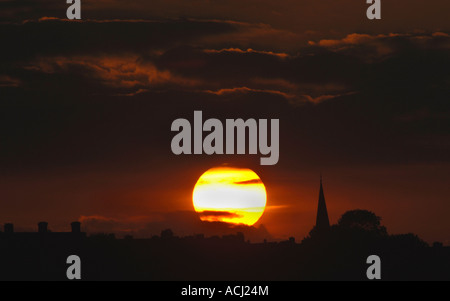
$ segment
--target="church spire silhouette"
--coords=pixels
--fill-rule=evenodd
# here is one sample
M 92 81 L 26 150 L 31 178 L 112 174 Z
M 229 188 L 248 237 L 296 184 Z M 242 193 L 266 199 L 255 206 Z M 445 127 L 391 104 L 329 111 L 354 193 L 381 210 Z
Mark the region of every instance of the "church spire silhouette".
M 319 194 L 318 207 L 316 221 L 316 229 L 321 232 L 329 230 L 330 226 L 329 221 L 325 199 L 323 190 L 322 177 L 322 173 L 320 176 L 320 189 Z

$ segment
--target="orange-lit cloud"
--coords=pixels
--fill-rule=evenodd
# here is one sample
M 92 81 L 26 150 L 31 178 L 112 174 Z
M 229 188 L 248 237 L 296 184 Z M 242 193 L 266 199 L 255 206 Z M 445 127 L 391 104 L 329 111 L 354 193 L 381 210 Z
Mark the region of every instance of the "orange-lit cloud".
M 354 94 L 356 92 L 347 92 L 349 93 L 330 95 L 320 95 L 315 97 L 308 95 L 302 95 L 298 98 L 297 103 L 297 104 L 301 104 L 306 102 L 308 103 L 317 104 L 343 96 Z
M 281 58 L 285 58 L 289 57 L 289 54 L 280 52 L 280 53 L 270 51 L 266 51 L 256 50 L 249 48 L 245 50 L 243 50 L 239 48 L 228 48 L 224 49 L 217 50 L 211 49 L 204 49 L 203 51 L 206 53 L 238 53 L 242 54 L 251 53 L 267 55 L 274 56 Z
M 334 51 L 347 51 L 352 48 L 356 49 L 358 47 L 363 46 L 367 47 L 364 52 L 357 54 L 361 57 L 363 57 L 364 53 L 370 58 L 374 55 L 381 57 L 389 55 L 399 51 L 407 45 L 413 43 L 416 47 L 423 48 L 450 48 L 450 37 L 447 33 L 441 32 L 434 32 L 432 33 L 399 33 L 377 34 L 367 34 L 355 33 L 347 34 L 343 39 L 322 39 L 317 42 L 309 41 L 308 44 L 312 46 L 318 46 L 330 49 Z M 433 39 L 437 41 L 430 43 Z
M 305 94 L 296 95 L 297 91 L 290 94 L 282 91 L 274 90 L 257 89 L 245 87 L 238 87 L 234 88 L 228 88 L 220 89 L 216 91 L 212 91 L 208 90 L 205 92 L 221 96 L 222 95 L 237 93 L 261 93 L 274 95 L 281 96 L 287 100 L 294 105 L 301 105 L 307 103 L 317 104 L 343 96 L 354 94 L 356 92 L 350 92 L 339 94 L 330 94 L 314 96 L 309 95 Z
M 255 89 L 246 87 L 237 87 L 233 88 L 228 88 L 220 89 L 216 91 L 207 90 L 204 92 L 218 95 L 222 95 L 236 93 L 248 93 L 252 92 L 257 93 L 264 93 L 278 95 L 283 97 L 287 99 L 294 97 L 294 96 L 280 91 L 274 90 Z
M 175 84 L 181 86 L 194 86 L 199 84 L 199 81 L 178 76 L 166 70 L 160 70 L 151 63 L 140 61 L 136 55 L 131 54 L 123 56 L 86 56 L 42 58 L 25 67 L 26 69 L 39 71 L 47 73 L 70 72 L 71 69 L 82 68 L 91 75 L 94 79 L 98 79 L 106 85 L 115 87 L 132 88 L 141 88 L 128 95 L 135 95 L 146 91 L 143 87 L 150 87 L 167 84 Z
M 21 80 L 17 78 L 12 77 L 7 75 L 0 75 L 0 87 L 17 87 L 21 84 Z

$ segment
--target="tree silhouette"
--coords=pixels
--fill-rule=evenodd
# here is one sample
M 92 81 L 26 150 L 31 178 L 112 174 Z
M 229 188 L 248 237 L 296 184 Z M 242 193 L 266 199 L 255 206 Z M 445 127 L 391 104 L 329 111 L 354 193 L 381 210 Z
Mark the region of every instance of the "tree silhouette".
M 161 239 L 172 239 L 174 236 L 173 231 L 170 229 L 166 229 L 161 231 Z
M 355 229 L 355 228 L 380 234 L 387 234 L 387 231 L 385 227 L 381 225 L 381 217 L 377 216 L 373 212 L 366 210 L 357 209 L 355 210 L 347 211 L 342 215 L 337 224 L 337 226 L 343 229 Z

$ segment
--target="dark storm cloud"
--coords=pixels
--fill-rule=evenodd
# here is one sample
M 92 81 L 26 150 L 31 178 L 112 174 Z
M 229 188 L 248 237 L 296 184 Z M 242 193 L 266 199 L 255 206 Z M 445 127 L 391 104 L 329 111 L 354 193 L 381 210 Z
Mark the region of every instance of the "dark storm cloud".
M 189 18 L 230 20 L 231 19 L 251 23 L 262 23 L 271 24 L 275 27 L 292 31 L 319 31 L 331 33 L 348 33 L 357 29 L 369 32 L 374 31 L 382 31 L 386 33 L 394 31 L 407 31 L 419 28 L 429 30 L 441 29 L 449 30 L 447 12 L 450 8 L 447 0 L 428 0 L 425 6 L 422 0 L 400 0 L 383 2 L 382 17 L 383 22 L 372 22 L 366 19 L 365 12 L 368 6 L 365 1 L 343 0 L 339 1 L 329 0 L 320 1 L 301 0 L 297 1 L 287 0 L 274 1 L 270 0 L 234 0 L 222 1 L 192 0 L 188 1 L 182 0 L 155 0 L 151 1 L 141 0 L 135 0 L 132 4 L 118 0 L 83 0 L 82 5 L 82 19 L 161 19 L 185 17 Z M 0 4 L 0 20 L 19 21 L 44 17 L 53 17 L 64 18 L 68 6 L 65 1 L 53 0 L 2 0 Z
M 129 20 L 120 20 L 98 21 L 92 20 L 72 21 L 44 18 L 39 20 L 16 24 L 3 24 L 0 28 L 0 38 L 4 43 L 1 51 L 3 60 L 14 61 L 34 58 L 40 56 L 60 56 L 90 54 L 88 55 L 129 52 L 142 54 L 157 49 L 171 47 L 209 35 L 233 32 L 238 29 L 236 25 L 230 22 L 185 20 L 163 21 Z
M 45 16 L 60 17 L 65 17 L 65 13 L 68 6 L 67 7 L 66 1 L 50 0 L 2 0 L 0 3 L 0 19 L 5 22 L 17 22 L 29 19 L 37 19 Z
M 429 52 L 444 53 L 448 48 L 450 38 L 446 33 L 438 32 L 431 34 L 390 34 L 386 35 L 350 34 L 341 39 L 310 41 L 310 45 L 292 54 L 268 50 L 243 49 L 230 47 L 217 49 L 208 48 L 207 40 L 203 41 L 205 48 L 191 46 L 201 37 L 220 37 L 229 32 L 240 32 L 248 24 L 213 21 L 167 21 L 163 22 L 137 21 L 93 21 L 71 22 L 59 20 L 44 20 L 17 25 L 7 25 L 3 33 L 4 39 L 14 41 L 14 37 L 29 36 L 34 38 L 9 44 L 4 50 L 6 76 L 17 79 L 19 73 L 36 71 L 55 74 L 76 74 L 97 81 L 101 84 L 126 89 L 116 94 L 130 96 L 147 91 L 149 86 L 189 87 L 197 91 L 219 95 L 235 93 L 265 93 L 279 95 L 294 103 L 317 103 L 355 93 L 372 81 L 371 76 L 379 77 L 385 70 L 376 70 L 384 61 L 419 52 Z M 32 51 L 28 50 L 38 41 L 57 41 Z M 98 42 L 97 36 L 102 36 L 102 43 Z M 124 34 L 135 31 L 136 35 Z M 440 73 L 434 76 L 439 79 Z M 361 74 L 368 75 L 364 79 Z
M 162 156 L 161 164 L 170 157 L 170 122 L 179 117 L 189 118 L 194 109 L 203 109 L 209 117 L 223 118 L 279 118 L 284 129 L 281 134 L 283 151 L 280 164 L 294 167 L 299 158 L 309 157 L 308 164 L 316 164 L 319 157 L 323 164 L 363 163 L 438 160 L 448 160 L 446 144 L 440 144 L 450 133 L 446 112 L 450 111 L 448 101 L 449 63 L 448 52 L 450 38 L 446 32 L 373 34 L 347 34 L 340 38 L 311 40 L 309 44 L 290 52 L 283 52 L 274 48 L 239 48 L 229 34 L 248 33 L 249 27 L 266 32 L 270 29 L 241 22 L 184 20 L 172 21 L 122 21 L 118 20 L 69 22 L 60 20 L 44 19 L 17 24 L 2 24 L 1 37 L 4 41 L 0 87 L 2 95 L 2 163 L 12 169 L 87 164 L 110 160 L 114 162 L 137 161 L 143 153 L 149 158 Z M 401 118 L 425 110 L 432 116 L 441 111 L 444 117 L 415 119 Z
M 445 68 L 439 68 L 438 74 L 434 73 L 432 79 L 419 74 L 432 68 L 433 61 L 446 63 L 445 55 L 449 47 L 450 38 L 444 33 L 434 33 L 432 34 L 400 34 L 382 35 L 352 34 L 341 40 L 333 40 L 310 42 L 311 46 L 299 50 L 299 54 L 291 55 L 266 51 L 231 49 L 212 50 L 189 47 L 170 49 L 156 59 L 156 66 L 187 77 L 208 80 L 207 92 L 222 95 L 233 93 L 262 92 L 280 95 L 293 102 L 301 103 L 306 102 L 317 103 L 338 97 L 352 94 L 361 90 L 365 90 L 367 85 L 378 84 L 381 78 L 390 76 L 401 77 L 403 70 L 398 68 L 395 75 L 388 69 L 411 58 L 410 67 L 414 66 L 415 71 L 404 74 L 424 81 L 424 85 L 435 80 L 445 81 Z M 413 55 L 421 55 L 425 58 L 418 61 L 414 61 Z M 435 54 L 439 58 L 432 58 Z

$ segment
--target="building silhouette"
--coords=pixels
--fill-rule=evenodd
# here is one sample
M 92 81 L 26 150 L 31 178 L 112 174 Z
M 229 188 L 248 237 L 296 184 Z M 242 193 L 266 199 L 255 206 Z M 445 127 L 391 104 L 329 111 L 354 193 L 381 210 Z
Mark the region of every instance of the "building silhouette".
M 16 232 L 12 223 L 5 223 L 0 234 L 0 280 L 67 280 L 67 270 L 70 265 L 66 260 L 71 254 L 80 257 L 82 280 L 118 281 L 250 281 L 353 280 L 367 280 L 366 271 L 368 267 L 366 260 L 369 254 L 379 254 L 387 258 L 382 265 L 382 280 L 450 280 L 450 248 L 439 242 L 434 243 L 432 247 L 413 234 L 388 235 L 387 231 L 379 223 L 380 218 L 366 210 L 351 210 L 344 213 L 337 224 L 330 226 L 321 175 L 316 222 L 309 235 L 298 244 L 294 237 L 281 241 L 250 242 L 245 236 L 243 231 L 210 236 L 199 234 L 181 237 L 175 235 L 171 229 L 162 230 L 161 234 L 146 238 L 133 238 L 130 234 L 119 240 L 111 233 L 97 233 L 86 236 L 79 221 L 71 222 L 71 232 L 53 232 L 47 222 L 38 222 L 36 232 Z M 231 228 L 238 231 L 244 228 Z
M 320 187 L 318 203 L 318 207 L 316 221 L 316 228 L 317 232 L 323 233 L 328 231 L 330 229 L 330 225 L 327 210 L 324 194 L 323 189 L 322 178 L 322 174 L 320 177 Z
M 77 221 L 71 223 L 71 232 L 51 232 L 48 228 L 48 223 L 43 221 L 38 223 L 38 232 L 14 232 L 14 226 L 12 223 L 8 223 L 4 224 L 3 228 L 4 232 L 0 232 L 0 239 L 13 239 L 18 240 L 38 238 L 71 240 L 73 239 L 86 238 L 86 233 L 81 231 L 81 223 Z

